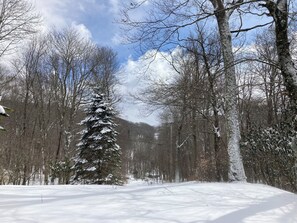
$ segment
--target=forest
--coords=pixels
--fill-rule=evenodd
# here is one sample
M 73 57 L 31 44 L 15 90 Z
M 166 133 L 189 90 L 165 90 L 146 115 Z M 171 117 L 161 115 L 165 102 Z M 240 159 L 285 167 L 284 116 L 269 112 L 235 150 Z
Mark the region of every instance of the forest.
M 1 1 L 0 17 L 7 18 L 0 21 L 0 91 L 1 99 L 0 142 L 0 184 L 28 185 L 33 184 L 71 184 L 77 179 L 79 183 L 98 184 L 124 184 L 128 176 L 153 182 L 175 182 L 194 181 L 213 182 L 244 181 L 267 184 L 297 193 L 297 73 L 296 62 L 297 54 L 296 15 L 294 1 L 279 0 L 245 1 L 223 1 L 219 0 L 197 1 L 152 1 L 149 16 L 138 20 L 130 16 L 131 12 L 145 6 L 144 1 L 136 1 L 125 6 L 120 23 L 127 29 L 127 41 L 138 45 L 141 50 L 156 49 L 160 52 L 172 52 L 167 60 L 175 74 L 169 81 L 152 79 L 146 88 L 134 97 L 153 109 L 161 109 L 160 126 L 154 126 L 144 123 L 135 123 L 122 119 L 117 104 L 123 99 L 116 87 L 120 84 L 117 76 L 120 69 L 116 51 L 84 37 L 76 30 L 69 27 L 42 32 L 38 31 L 39 15 L 32 12 L 34 6 L 22 0 Z M 106 155 L 92 151 L 89 155 L 99 157 L 94 168 L 84 167 L 85 161 L 76 159 L 77 153 L 84 157 L 97 139 L 99 144 L 93 147 L 111 149 L 111 154 L 117 152 L 114 159 L 100 159 Z M 257 16 L 258 21 L 265 17 L 264 21 L 247 28 L 243 24 L 250 15 Z M 79 143 L 89 136 L 83 130 L 86 125 L 89 132 L 102 134 L 83 144 Z M 107 134 L 103 125 L 109 125 L 110 139 L 100 141 Z M 88 114 L 98 117 L 97 123 L 93 124 L 94 119 L 85 120 Z M 98 170 L 103 176 L 90 180 Z M 109 118 L 103 124 L 99 121 L 102 116 Z M 115 167 L 117 175 L 109 173 Z M 76 177 L 78 173 L 83 174 L 85 178 Z M 94 89 L 99 89 L 99 93 L 94 95 Z M 116 176 L 116 181 L 106 180 Z M 94 108 L 90 107 L 90 98 L 93 104 Z M 26 35 L 25 43 L 20 43 Z M 253 32 L 248 38 L 247 32 Z

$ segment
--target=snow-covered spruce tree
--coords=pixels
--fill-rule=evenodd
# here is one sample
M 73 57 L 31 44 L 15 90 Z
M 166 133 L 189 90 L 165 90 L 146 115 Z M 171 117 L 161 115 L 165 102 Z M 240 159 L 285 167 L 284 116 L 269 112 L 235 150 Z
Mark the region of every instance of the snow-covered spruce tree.
M 258 182 L 263 182 L 267 184 L 296 192 L 297 190 L 297 180 L 296 176 L 297 160 L 297 152 L 296 143 L 297 131 L 294 129 L 295 123 L 281 122 L 281 123 L 269 128 L 255 128 L 250 132 L 242 143 L 242 149 L 243 157 L 248 177 L 251 181 Z
M 3 116 L 8 116 L 3 106 L 1 104 L 0 106 L 0 115 Z M 4 131 L 5 129 L 1 126 L 0 125 L 0 130 Z
M 115 113 L 108 99 L 102 94 L 98 88 L 96 88 L 85 110 L 87 117 L 80 123 L 87 127 L 81 132 L 82 136 L 80 141 L 78 144 L 78 151 L 74 166 L 75 172 L 74 182 L 77 182 L 89 184 L 121 184 L 120 175 L 121 152 L 120 148 L 116 143 L 116 139 L 117 133 L 114 129 L 116 125 L 113 120 Z
M 6 117 L 10 116 L 7 114 L 5 109 L 9 109 L 8 108 L 1 105 L 0 106 L 0 116 L 4 116 Z M 5 131 L 5 128 L 0 125 L 0 131 Z M 0 95 L 0 102 L 2 98 Z

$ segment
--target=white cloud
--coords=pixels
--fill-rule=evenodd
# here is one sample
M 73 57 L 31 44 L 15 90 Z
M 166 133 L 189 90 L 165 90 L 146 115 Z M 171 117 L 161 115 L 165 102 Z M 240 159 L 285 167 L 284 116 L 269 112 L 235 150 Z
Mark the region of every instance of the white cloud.
M 115 45 L 119 45 L 124 42 L 124 38 L 118 33 L 115 33 L 113 37 L 112 38 L 112 43 Z
M 75 1 L 67 0 L 30 0 L 36 7 L 37 11 L 39 11 L 43 18 L 44 26 L 45 31 L 53 27 L 58 29 L 70 26 L 76 28 L 85 38 L 91 38 L 95 41 L 104 45 L 109 44 L 118 47 L 123 41 L 119 28 L 116 23 L 111 22 L 120 17 L 120 11 L 123 4 L 129 4 L 130 0 L 79 0 Z M 122 84 L 119 88 L 120 92 L 123 96 L 124 100 L 120 106 L 122 109 L 123 117 L 131 121 L 140 122 L 146 122 L 155 126 L 159 123 L 156 112 L 148 117 L 145 117 L 148 113 L 144 104 L 136 102 L 131 96 L 131 94 L 136 94 L 147 86 L 150 81 L 155 80 L 169 80 L 172 73 L 171 65 L 164 59 L 170 55 L 166 53 L 161 54 L 154 51 L 150 51 L 137 60 L 130 59 L 123 65 L 119 74 Z M 139 9 L 132 12 L 133 19 L 140 19 L 146 14 L 142 13 L 147 10 L 150 6 L 149 2 Z M 153 61 L 146 58 L 156 53 Z
M 76 22 L 73 22 L 71 25 L 71 27 L 75 29 L 79 32 L 81 36 L 87 39 L 91 39 L 92 38 L 92 34 L 88 28 L 83 24 L 76 24 Z
M 120 2 L 122 1 L 116 0 L 109 0 L 109 2 L 111 6 L 110 11 L 114 14 L 118 14 L 120 10 Z
M 176 77 L 176 73 L 169 62 L 172 56 L 175 56 L 180 49 L 177 49 L 171 53 L 157 52 L 153 50 L 146 53 L 137 60 L 130 58 L 128 60 L 121 68 L 118 74 L 121 84 L 118 88 L 118 90 L 124 99 L 120 106 L 121 112 L 123 114 L 123 118 L 127 119 L 133 122 L 144 122 L 152 125 L 156 125 L 160 124 L 159 117 L 159 111 L 153 112 L 143 103 L 136 100 L 133 96 L 136 96 L 150 85 L 150 84 L 158 82 L 169 83 Z
M 53 27 L 60 28 L 70 25 L 74 22 L 81 23 L 81 19 L 87 17 L 102 11 L 106 10 L 106 5 L 104 1 L 86 0 L 78 0 L 74 2 L 70 0 L 29 0 L 35 7 L 42 17 L 44 26 L 45 29 Z
M 77 27 L 80 32 L 90 38 L 91 36 L 94 41 L 103 45 L 107 45 L 116 46 L 120 44 L 120 38 L 115 33 L 118 29 L 118 25 L 112 22 L 116 19 L 117 14 L 119 14 L 121 1 L 117 0 L 78 0 L 74 2 L 70 0 L 29 0 L 35 7 L 37 12 L 41 15 L 43 22 L 41 30 L 45 32 L 53 28 L 60 29 L 71 26 Z
M 62 27 L 67 25 L 67 19 L 64 17 L 68 14 L 67 9 L 67 5 L 71 5 L 71 1 L 69 0 L 62 0 L 64 1 L 58 0 L 31 0 L 32 3 L 35 7 L 37 11 L 41 14 L 45 28 L 51 27 L 53 26 L 58 27 Z

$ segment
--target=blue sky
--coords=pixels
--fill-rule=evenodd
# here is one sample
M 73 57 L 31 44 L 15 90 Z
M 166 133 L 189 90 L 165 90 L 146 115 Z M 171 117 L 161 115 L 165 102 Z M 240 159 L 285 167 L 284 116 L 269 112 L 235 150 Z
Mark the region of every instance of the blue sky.
M 77 1 L 69 0 L 31 0 L 42 16 L 44 25 L 48 28 L 53 26 L 58 28 L 66 26 L 76 26 L 87 35 L 91 35 L 92 40 L 101 45 L 112 47 L 118 54 L 120 62 L 124 62 L 133 54 L 133 50 L 128 49 L 132 47 L 123 46 L 118 38 L 120 35 L 120 25 L 115 22 L 119 17 L 120 8 L 123 1 L 119 0 L 75 0 Z
M 61 28 L 67 26 L 71 26 L 76 28 L 84 35 L 90 38 L 95 42 L 102 46 L 107 46 L 112 48 L 118 55 L 118 60 L 120 64 L 120 70 L 118 76 L 121 83 L 118 89 L 123 98 L 123 102 L 119 106 L 122 117 L 133 122 L 145 122 L 154 125 L 159 123 L 157 111 L 151 115 L 147 116 L 151 113 L 149 109 L 141 103 L 136 103 L 130 94 L 136 92 L 147 84 L 146 78 L 142 74 L 143 67 L 147 66 L 148 62 L 143 59 L 145 56 L 141 55 L 134 50 L 133 46 L 129 45 L 123 45 L 120 39 L 124 37 L 119 24 L 115 21 L 120 20 L 120 11 L 124 2 L 129 3 L 131 0 L 41 0 L 30 0 L 35 6 L 43 18 L 44 29 L 48 29 L 52 27 Z M 148 75 L 167 78 L 168 74 L 172 74 L 172 69 L 169 64 L 166 64 L 164 59 L 160 54 L 150 67 L 152 67 L 148 73 Z M 243 27 L 248 27 L 259 22 L 259 18 L 247 18 Z M 143 16 L 145 12 L 136 10 L 132 16 L 136 18 Z M 230 25 L 235 29 L 237 23 L 233 21 Z M 261 22 L 267 22 L 268 18 L 262 18 Z M 234 39 L 234 43 L 241 42 L 240 40 Z M 165 57 L 169 55 L 165 52 Z
M 71 26 L 77 28 L 81 34 L 90 38 L 95 42 L 102 46 L 107 46 L 112 48 L 118 55 L 118 60 L 120 64 L 120 70 L 118 76 L 121 83 L 118 89 L 123 98 L 123 102 L 118 106 L 121 113 L 121 117 L 134 122 L 145 122 L 152 125 L 159 125 L 158 112 L 151 113 L 144 104 L 135 101 L 130 95 L 145 85 L 141 83 L 143 79 L 140 75 L 140 69 L 147 64 L 136 52 L 131 45 L 122 45 L 120 38 L 122 34 L 120 26 L 116 21 L 120 18 L 120 10 L 121 6 L 124 2 L 129 0 L 46 0 L 30 0 L 43 18 L 43 29 L 47 30 L 54 27 L 58 29 L 67 26 Z M 151 72 L 165 75 L 170 72 L 169 66 L 165 65 L 164 61 L 155 61 L 153 66 L 160 69 L 160 72 L 155 70 Z M 134 15 L 141 16 L 141 13 Z

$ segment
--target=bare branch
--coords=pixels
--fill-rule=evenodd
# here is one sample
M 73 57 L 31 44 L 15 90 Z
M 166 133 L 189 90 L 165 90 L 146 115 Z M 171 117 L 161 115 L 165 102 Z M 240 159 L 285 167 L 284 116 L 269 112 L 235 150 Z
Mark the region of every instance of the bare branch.
M 237 34 L 241 32 L 246 32 L 259 28 L 264 27 L 268 25 L 270 25 L 274 22 L 272 21 L 264 24 L 262 24 L 251 27 L 243 29 L 239 28 L 241 29 L 236 30 L 232 30 L 231 33 L 237 33 Z

